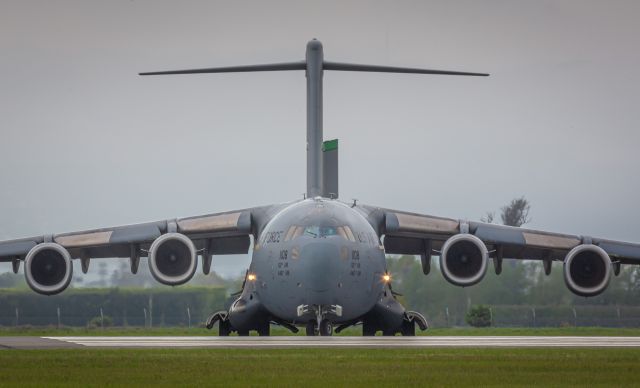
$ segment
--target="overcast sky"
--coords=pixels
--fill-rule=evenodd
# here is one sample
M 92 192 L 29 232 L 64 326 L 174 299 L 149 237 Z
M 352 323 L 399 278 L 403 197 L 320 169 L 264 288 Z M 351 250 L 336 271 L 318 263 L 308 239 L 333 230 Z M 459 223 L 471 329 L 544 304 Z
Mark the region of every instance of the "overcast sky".
M 327 60 L 492 73 L 489 78 L 337 72 L 324 72 L 324 138 L 340 138 L 340 195 L 344 199 L 358 198 L 362 203 L 443 216 L 475 220 L 518 196 L 526 196 L 532 205 L 529 227 L 640 242 L 640 211 L 638 205 L 640 151 L 640 74 L 640 2 L 636 1 L 360 1 L 311 2 L 117 1 L 1 1 L 0 10 L 0 238 L 6 239 L 194 215 L 299 199 L 305 190 L 305 80 L 303 71 L 240 74 L 139 77 L 136 73 L 145 71 L 303 60 L 306 41 L 315 37 L 323 42 Z M 237 270 L 247 263 L 246 257 L 214 261 L 220 270 Z

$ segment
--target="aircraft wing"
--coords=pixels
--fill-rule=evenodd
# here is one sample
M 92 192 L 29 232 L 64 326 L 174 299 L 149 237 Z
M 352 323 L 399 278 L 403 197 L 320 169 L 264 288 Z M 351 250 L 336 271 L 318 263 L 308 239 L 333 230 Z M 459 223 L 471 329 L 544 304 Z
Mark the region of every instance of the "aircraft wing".
M 248 252 L 250 244 L 250 235 L 260 228 L 265 216 L 278 208 L 277 204 L 273 205 L 198 216 L 122 226 L 24 238 L 0 242 L 0 262 L 13 262 L 19 264 L 19 260 L 24 260 L 30 250 L 41 243 L 55 243 L 66 249 L 71 258 L 75 259 L 139 257 L 146 256 L 152 242 L 159 237 L 170 232 L 183 234 L 193 241 L 195 248 L 200 252 L 211 254 L 239 254 Z
M 499 253 L 503 258 L 534 260 L 563 260 L 569 251 L 582 244 L 593 244 L 603 249 L 611 258 L 614 263 L 629 264 L 640 264 L 640 244 L 576 235 L 550 232 L 478 222 L 468 222 L 454 219 L 387 209 L 368 208 L 368 212 L 378 226 L 379 234 L 385 236 L 384 245 L 386 253 L 399 254 L 424 254 L 427 246 L 437 251 L 441 249 L 445 241 L 452 236 L 464 232 L 474 235 L 484 242 L 494 258 Z

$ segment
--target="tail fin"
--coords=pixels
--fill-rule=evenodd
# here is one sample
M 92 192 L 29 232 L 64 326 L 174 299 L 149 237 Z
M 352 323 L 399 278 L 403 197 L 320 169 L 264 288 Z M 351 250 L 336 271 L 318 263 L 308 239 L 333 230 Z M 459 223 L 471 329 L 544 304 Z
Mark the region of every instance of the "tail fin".
M 338 195 L 337 154 L 337 140 L 335 144 L 335 151 L 323 151 L 322 104 L 322 79 L 324 70 L 368 72 L 401 73 L 470 76 L 486 76 L 490 74 L 466 72 L 385 66 L 355 64 L 325 61 L 321 42 L 315 39 L 307 43 L 305 61 L 268 64 L 207 68 L 182 70 L 138 73 L 142 75 L 197 74 L 212 73 L 275 71 L 304 70 L 307 80 L 307 197 Z M 332 165 L 333 161 L 323 161 L 324 158 L 333 160 L 335 154 L 335 167 Z M 327 169 L 327 173 L 323 173 L 323 169 Z

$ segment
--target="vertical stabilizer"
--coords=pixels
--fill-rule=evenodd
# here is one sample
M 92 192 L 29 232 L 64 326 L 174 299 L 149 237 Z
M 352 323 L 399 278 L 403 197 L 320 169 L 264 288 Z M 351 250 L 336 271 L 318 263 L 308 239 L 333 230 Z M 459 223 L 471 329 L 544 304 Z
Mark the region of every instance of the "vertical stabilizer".
M 322 86 L 324 70 L 339 71 L 371 72 L 423 74 L 475 76 L 487 76 L 487 73 L 477 73 L 388 66 L 357 64 L 325 61 L 322 43 L 315 38 L 307 43 L 304 61 L 265 64 L 177 70 L 140 73 L 140 75 L 197 74 L 240 72 L 273 71 L 305 70 L 307 81 L 307 190 L 306 197 L 311 198 L 321 195 L 327 197 L 338 197 L 338 171 L 337 140 L 333 140 L 323 143 L 323 91 Z M 324 149 L 328 143 L 331 148 L 335 145 L 334 149 Z M 328 168 L 329 172 L 323 172 L 323 168 Z
M 323 178 L 322 146 L 323 138 L 323 91 L 322 87 L 323 71 L 323 45 L 316 39 L 308 42 L 306 50 L 307 105 L 307 197 L 314 197 L 324 194 L 324 189 L 322 188 Z
M 323 191 L 322 196 L 328 198 L 338 198 L 339 194 L 338 177 L 339 170 L 338 157 L 338 139 L 324 141 L 322 148 L 323 154 Z

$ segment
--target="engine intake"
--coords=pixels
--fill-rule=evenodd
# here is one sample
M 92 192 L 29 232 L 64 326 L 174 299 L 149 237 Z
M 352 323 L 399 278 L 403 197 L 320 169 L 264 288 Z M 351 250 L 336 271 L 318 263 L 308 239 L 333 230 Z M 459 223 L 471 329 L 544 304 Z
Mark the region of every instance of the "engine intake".
M 49 295 L 58 294 L 67 288 L 70 283 L 72 276 L 73 268 L 70 255 L 66 249 L 60 245 L 55 243 L 43 243 L 35 246 L 28 253 L 25 259 L 25 274 L 26 282 L 32 290 L 40 294 Z
M 603 292 L 607 287 L 610 281 L 612 269 L 611 259 L 607 253 L 601 248 L 595 245 L 587 244 L 583 244 L 572 249 L 565 258 L 564 263 L 564 279 L 567 286 L 572 292 L 578 295 L 587 297 L 597 295 Z
M 482 280 L 487 270 L 488 264 L 488 252 L 484 243 L 476 236 L 469 234 L 458 234 L 449 238 L 443 245 L 440 257 L 440 267 L 443 275 L 448 282 L 458 286 L 470 286 L 475 284 Z
M 197 263 L 197 259 L 196 250 L 193 242 L 187 236 L 177 233 L 167 233 L 157 238 L 152 244 L 149 251 L 149 266 L 151 274 L 158 282 L 168 285 L 178 285 L 183 284 L 190 280 L 195 274 Z

